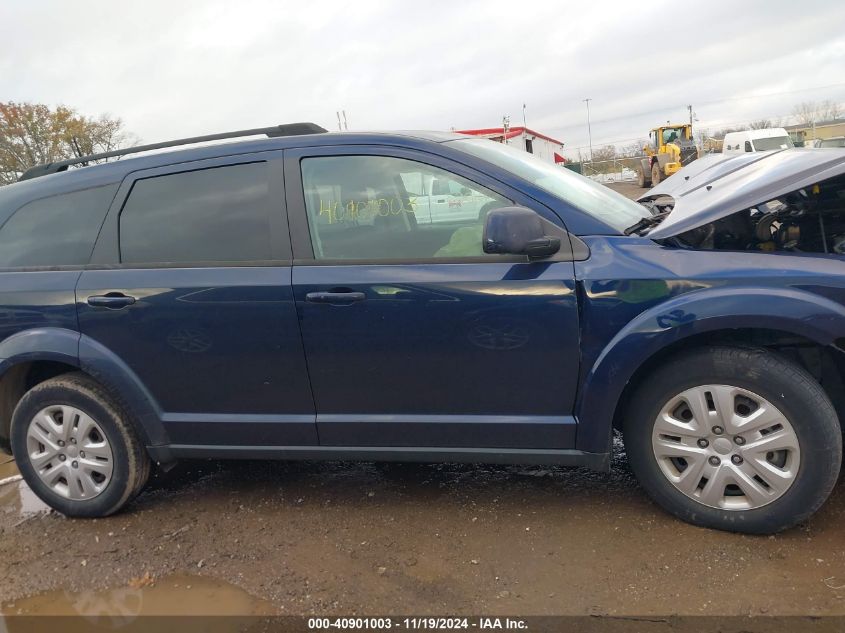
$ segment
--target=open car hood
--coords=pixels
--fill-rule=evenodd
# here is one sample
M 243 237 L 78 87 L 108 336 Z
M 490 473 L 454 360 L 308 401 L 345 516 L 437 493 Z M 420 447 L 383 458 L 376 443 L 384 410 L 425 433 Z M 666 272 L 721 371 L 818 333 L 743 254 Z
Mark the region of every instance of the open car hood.
M 669 196 L 675 201 L 672 211 L 660 224 L 647 234 L 648 238 L 657 239 L 672 237 L 743 210 L 771 201 L 781 196 L 845 173 L 845 148 L 793 148 L 767 152 L 753 152 L 735 155 L 711 154 L 694 161 L 638 199 L 641 203 Z

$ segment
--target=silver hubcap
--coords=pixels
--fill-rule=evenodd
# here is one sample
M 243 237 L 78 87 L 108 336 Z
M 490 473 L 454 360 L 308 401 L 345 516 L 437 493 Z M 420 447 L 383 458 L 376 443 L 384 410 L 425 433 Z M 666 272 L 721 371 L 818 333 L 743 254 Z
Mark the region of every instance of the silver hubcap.
M 737 387 L 724 385 L 705 385 L 686 390 L 668 401 L 655 421 L 652 437 L 653 452 L 661 471 L 677 489 L 689 497 L 707 506 L 731 510 L 745 510 L 761 507 L 777 499 L 787 491 L 796 478 L 800 465 L 800 448 L 797 436 L 791 424 L 775 406 L 757 394 Z
M 73 500 L 91 499 L 105 490 L 111 480 L 113 467 L 113 454 L 105 434 L 97 423 L 86 413 L 72 406 L 55 405 L 44 408 L 31 420 L 27 432 L 27 450 L 30 462 L 40 479 L 57 494 Z

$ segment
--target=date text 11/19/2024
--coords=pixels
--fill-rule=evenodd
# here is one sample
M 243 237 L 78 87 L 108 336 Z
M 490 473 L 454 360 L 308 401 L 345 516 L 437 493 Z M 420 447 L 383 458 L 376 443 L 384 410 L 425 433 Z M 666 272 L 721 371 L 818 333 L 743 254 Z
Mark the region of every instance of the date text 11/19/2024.
M 459 617 L 403 617 L 399 618 L 387 617 L 317 618 L 308 619 L 308 630 L 388 630 L 392 629 L 425 630 L 466 630 L 470 629 L 485 630 L 527 630 L 528 626 L 525 620 L 517 618 L 501 617 L 479 617 L 475 618 Z

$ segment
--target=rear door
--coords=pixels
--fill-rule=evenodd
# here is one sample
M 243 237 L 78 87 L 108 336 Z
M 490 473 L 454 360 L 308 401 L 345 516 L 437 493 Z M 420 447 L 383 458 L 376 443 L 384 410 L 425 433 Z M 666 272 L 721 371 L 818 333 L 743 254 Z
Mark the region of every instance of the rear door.
M 76 289 L 81 332 L 120 357 L 143 383 L 162 411 L 164 424 L 172 444 L 184 446 L 278 446 L 317 444 L 313 405 L 291 287 L 290 245 L 285 212 L 281 154 L 262 154 L 195 162 L 132 173 L 122 184 L 103 227 L 94 252 L 92 268 L 83 272 Z
M 577 306 L 569 240 L 559 220 L 550 211 L 520 193 L 463 166 L 427 153 L 390 148 L 342 147 L 286 151 L 286 181 L 294 254 L 293 284 L 315 401 L 321 446 L 364 446 L 573 448 L 576 424 L 572 414 L 579 364 Z M 489 209 L 516 204 L 531 206 L 545 218 L 549 231 L 560 233 L 566 246 L 556 259 L 530 263 L 525 258 L 485 255 L 481 249 L 482 223 Z M 432 213 L 418 222 L 414 192 L 405 184 L 433 180 L 485 197 L 474 217 Z

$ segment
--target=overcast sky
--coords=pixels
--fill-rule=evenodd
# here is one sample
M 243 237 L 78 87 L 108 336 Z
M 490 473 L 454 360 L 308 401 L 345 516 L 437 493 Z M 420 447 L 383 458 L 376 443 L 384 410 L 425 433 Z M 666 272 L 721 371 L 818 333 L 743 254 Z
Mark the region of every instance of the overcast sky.
M 644 137 L 656 123 L 688 119 L 686 104 L 692 104 L 700 127 L 713 128 L 759 118 L 787 116 L 798 101 L 832 99 L 845 103 L 845 2 L 836 0 L 628 1 L 624 2 L 380 0 L 283 2 L 155 0 L 141 2 L 5 0 L 0 5 L 0 101 L 28 101 L 69 105 L 90 116 L 106 112 L 123 119 L 128 129 L 147 142 L 183 136 L 297 121 L 313 121 L 336 130 L 336 111 L 345 109 L 350 129 L 441 129 L 501 126 L 503 115 L 510 115 L 512 125 L 521 124 L 523 102 L 529 127 L 563 140 L 569 156 L 588 143 L 584 98 L 591 97 L 593 145 L 611 142 L 622 144 Z

